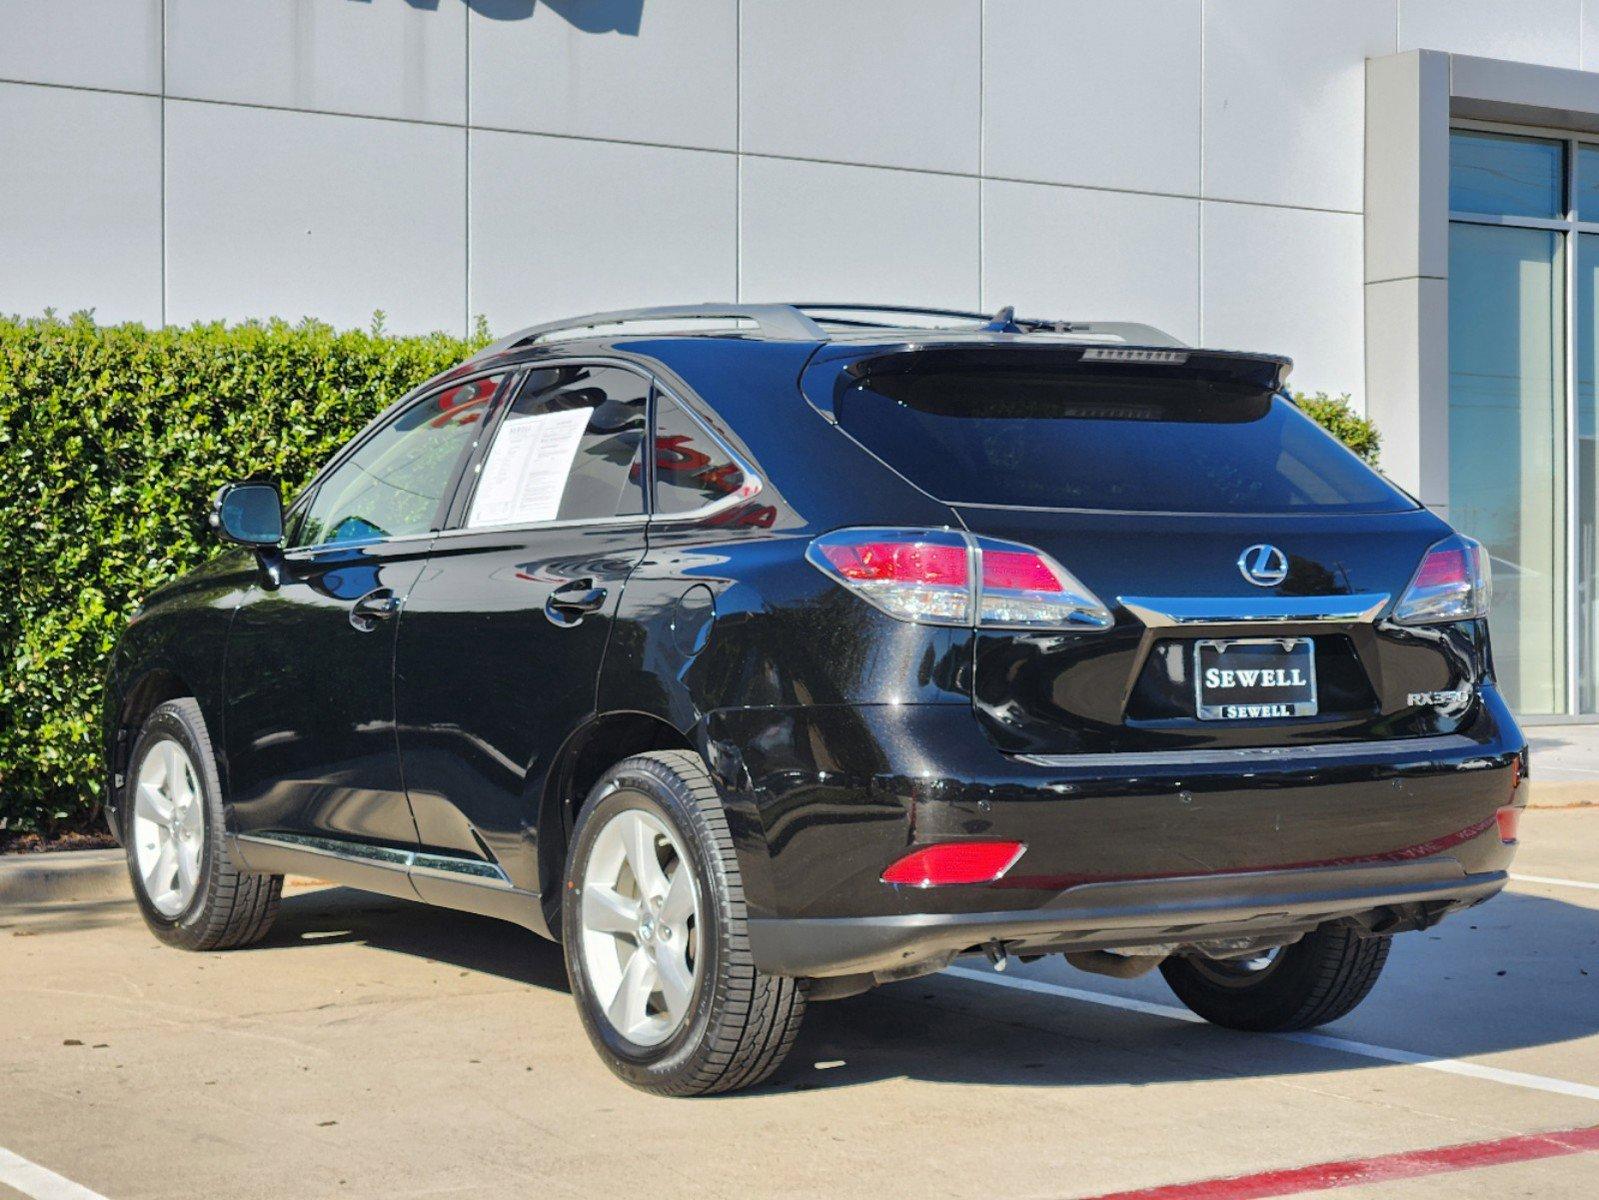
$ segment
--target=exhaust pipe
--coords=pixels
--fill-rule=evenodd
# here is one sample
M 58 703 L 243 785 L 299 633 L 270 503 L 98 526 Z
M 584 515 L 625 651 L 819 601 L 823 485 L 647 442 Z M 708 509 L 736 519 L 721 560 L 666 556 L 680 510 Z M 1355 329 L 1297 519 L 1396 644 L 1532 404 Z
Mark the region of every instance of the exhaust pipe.
M 1083 971 L 1122 979 L 1136 978 L 1156 969 L 1167 956 L 1164 952 L 1158 951 L 1153 954 L 1128 955 L 1105 950 L 1067 952 L 1063 956 L 1069 964 Z

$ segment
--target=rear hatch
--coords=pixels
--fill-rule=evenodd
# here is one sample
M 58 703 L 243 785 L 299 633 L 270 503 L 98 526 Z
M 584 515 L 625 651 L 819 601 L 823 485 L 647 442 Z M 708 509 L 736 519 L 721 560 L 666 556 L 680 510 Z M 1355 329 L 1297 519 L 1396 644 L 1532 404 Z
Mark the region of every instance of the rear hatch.
M 1280 391 L 1285 359 L 1203 351 L 952 345 L 879 353 L 811 368 L 806 393 L 847 432 L 916 485 L 947 503 L 970 533 L 1036 547 L 1065 567 L 1113 613 L 1111 628 L 1086 632 L 982 629 L 975 640 L 972 693 L 980 718 L 993 739 L 1008 752 L 1039 754 L 1289 745 L 1455 732 L 1474 716 L 1470 694 L 1486 658 L 1482 622 L 1402 627 L 1385 619 L 1430 548 L 1451 531 L 1308 419 Z

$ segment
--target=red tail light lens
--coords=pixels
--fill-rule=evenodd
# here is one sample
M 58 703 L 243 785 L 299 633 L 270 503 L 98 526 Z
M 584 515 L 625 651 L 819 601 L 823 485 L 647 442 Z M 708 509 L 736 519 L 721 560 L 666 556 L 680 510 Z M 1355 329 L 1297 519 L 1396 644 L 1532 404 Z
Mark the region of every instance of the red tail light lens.
M 949 530 L 857 529 L 834 532 L 815 539 L 807 549 L 807 559 L 824 572 L 891 616 L 916 623 L 968 626 L 972 618 L 971 549 L 964 535 Z
M 1496 818 L 1500 840 L 1507 844 L 1515 843 L 1518 839 L 1521 808 L 1508 806 L 1499 808 L 1496 812 Z
M 1061 584 L 1039 553 L 1027 551 L 984 548 L 982 560 L 982 576 L 984 589 L 1027 590 L 1059 593 L 1062 589 Z
M 982 567 L 978 625 L 985 627 L 1099 630 L 1111 628 L 1115 620 L 1106 606 L 1066 569 L 1042 552 L 1029 546 L 985 537 L 975 538 Z
M 814 565 L 873 604 L 899 619 L 922 623 L 988 627 L 1096 630 L 1109 628 L 1115 622 L 1109 609 L 1066 569 L 1035 547 L 947 530 L 855 529 L 826 534 L 813 541 L 806 554 Z
M 1488 613 L 1491 597 L 1491 575 L 1487 553 L 1476 540 L 1456 535 L 1433 546 L 1424 557 L 1411 583 L 1395 608 L 1393 620 L 1407 625 L 1455 621 L 1483 617 Z
M 944 545 L 921 542 L 867 541 L 821 546 L 820 551 L 841 575 L 852 581 L 881 581 L 912 584 L 926 583 L 967 587 L 969 572 L 968 553 L 965 545 Z
M 987 883 L 1001 878 L 1021 856 L 1025 849 L 1024 843 L 1009 841 L 984 841 L 939 844 L 918 849 L 898 860 L 882 873 L 882 882 L 907 886 L 922 887 Z

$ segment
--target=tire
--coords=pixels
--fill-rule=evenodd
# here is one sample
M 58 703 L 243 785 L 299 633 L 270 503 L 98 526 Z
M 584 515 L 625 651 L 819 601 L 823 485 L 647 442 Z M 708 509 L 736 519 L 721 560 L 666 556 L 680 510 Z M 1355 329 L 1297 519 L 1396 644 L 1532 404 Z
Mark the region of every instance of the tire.
M 1165 960 L 1160 969 L 1171 989 L 1188 1008 L 1211 1023 L 1233 1029 L 1258 1032 L 1277 1032 L 1307 1029 L 1333 1021 L 1349 1013 L 1367 997 L 1386 962 L 1392 938 L 1363 936 L 1348 926 L 1324 925 L 1276 952 L 1266 966 L 1256 970 L 1224 961 L 1174 956 Z
M 258 942 L 269 931 L 278 910 L 283 876 L 245 873 L 230 854 L 220 784 L 211 742 L 199 706 L 192 698 L 182 698 L 162 703 L 147 718 L 134 745 L 122 800 L 123 837 L 134 893 L 147 925 L 160 941 L 188 950 L 204 951 L 237 948 Z M 170 870 L 160 862 L 161 847 L 172 846 L 173 864 Z M 182 864 L 192 863 L 186 884 Z M 141 794 L 141 783 L 147 783 L 154 791 Z M 171 824 L 164 826 L 162 817 L 169 812 Z
M 599 1055 L 619 1078 L 645 1091 L 667 1096 L 697 1096 L 751 1087 L 771 1076 L 792 1048 L 806 1005 L 804 982 L 758 972 L 750 951 L 742 877 L 720 796 L 700 757 L 686 751 L 656 751 L 624 760 L 601 777 L 580 812 L 567 862 L 561 922 L 568 976 L 586 1032 Z M 630 863 L 643 852 L 655 859 L 665 904 L 649 909 L 654 887 L 637 885 Z M 632 992 L 647 996 L 647 1007 L 629 1008 L 621 996 L 634 966 L 632 950 L 649 960 Z M 673 960 L 692 973 L 687 989 L 678 973 L 676 1017 L 666 983 Z M 693 917 L 681 919 L 681 871 L 691 870 Z M 632 847 L 617 867 L 618 843 Z M 647 930 L 651 910 L 659 932 Z M 631 935 L 623 931 L 630 920 L 637 922 Z M 620 1010 L 621 1025 L 606 1012 Z

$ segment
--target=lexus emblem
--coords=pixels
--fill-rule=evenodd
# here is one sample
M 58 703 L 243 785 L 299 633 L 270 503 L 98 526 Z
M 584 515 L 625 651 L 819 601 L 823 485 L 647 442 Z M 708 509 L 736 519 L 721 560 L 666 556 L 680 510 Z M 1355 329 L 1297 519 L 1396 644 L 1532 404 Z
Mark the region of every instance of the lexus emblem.
M 1263 587 L 1270 587 L 1282 583 L 1288 575 L 1288 560 L 1284 552 L 1271 544 L 1256 544 L 1248 547 L 1239 555 L 1237 565 L 1244 578 L 1251 583 Z

